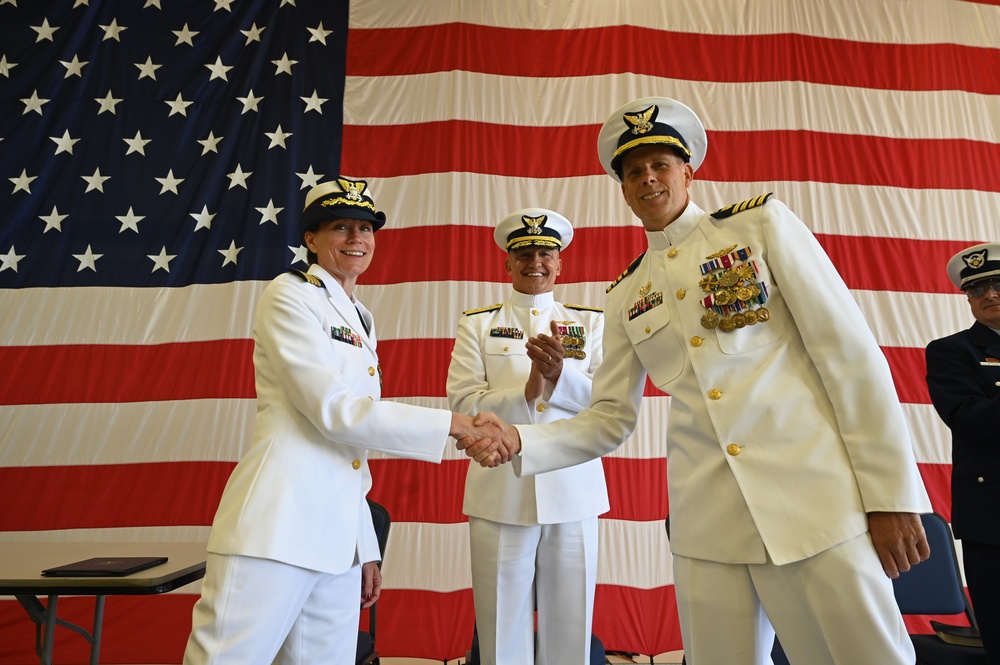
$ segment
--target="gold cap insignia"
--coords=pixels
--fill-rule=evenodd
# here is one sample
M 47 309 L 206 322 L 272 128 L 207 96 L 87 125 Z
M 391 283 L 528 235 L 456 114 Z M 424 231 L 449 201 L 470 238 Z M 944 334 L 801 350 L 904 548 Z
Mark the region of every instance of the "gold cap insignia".
M 543 215 L 536 217 L 531 217 L 525 214 L 521 219 L 524 224 L 527 228 L 527 233 L 533 235 L 538 235 L 542 233 L 542 228 L 547 220 L 547 216 Z
M 653 105 L 646 109 L 633 114 L 627 113 L 623 114 L 623 118 L 629 127 L 632 135 L 639 135 L 647 133 L 653 129 L 653 122 L 658 112 L 657 106 Z

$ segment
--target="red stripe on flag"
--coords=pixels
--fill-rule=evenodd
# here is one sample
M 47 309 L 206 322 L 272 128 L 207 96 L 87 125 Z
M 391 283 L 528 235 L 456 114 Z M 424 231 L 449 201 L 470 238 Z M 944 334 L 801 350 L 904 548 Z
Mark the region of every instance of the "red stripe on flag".
M 0 405 L 71 403 L 101 403 L 222 398 L 254 398 L 255 392 L 252 358 L 253 342 L 248 338 L 155 345 L 69 345 L 0 347 L 0 367 L 5 367 L 5 378 L 0 384 Z
M 123 402 L 177 400 L 207 397 L 241 399 L 253 399 L 253 366 L 249 340 L 230 340 L 233 350 L 220 343 L 212 347 L 219 351 L 227 350 L 231 355 L 223 364 L 229 369 L 223 371 L 206 366 L 207 357 L 199 342 L 176 344 L 169 367 L 170 382 L 147 388 L 140 378 L 149 373 L 149 355 L 157 356 L 159 347 L 130 346 L 101 372 L 104 389 L 86 379 L 74 380 L 68 369 L 94 364 L 94 357 L 110 357 L 118 346 L 76 345 L 57 347 L 0 347 L 0 367 L 8 360 L 6 378 L 0 386 L 0 404 L 19 404 Z M 378 350 L 383 376 L 382 398 L 446 397 L 447 373 L 454 344 L 453 338 L 433 339 L 409 338 L 379 341 Z M 923 350 L 887 347 L 886 354 L 895 378 L 900 399 L 905 403 L 930 404 L 924 383 Z M 644 396 L 666 395 L 647 379 Z M 41 358 L 51 359 L 51 349 L 58 349 L 58 362 L 39 366 Z M 130 384 L 136 392 L 130 394 L 121 386 Z M 201 382 L 208 380 L 213 383 L 206 391 Z M 185 346 L 195 346 L 192 353 L 185 353 Z M 151 354 L 142 353 L 146 349 L 153 349 Z
M 382 657 L 398 657 L 421 658 L 438 661 L 464 658 L 471 645 L 475 616 L 472 589 L 464 589 L 447 593 L 413 589 L 384 589 L 378 602 L 377 623 L 377 639 L 378 651 Z
M 817 234 L 817 238 L 850 289 L 862 290 L 953 294 L 958 292 L 943 269 L 916 270 L 906 269 L 900 266 L 944 266 L 953 255 L 980 240 L 925 240 L 913 238 L 896 238 Z
M 923 348 L 898 347 L 880 347 L 889 364 L 899 400 L 903 403 L 910 404 L 931 404 L 928 389 L 926 383 L 926 364 Z
M 767 131 L 708 131 L 710 150 L 696 177 L 701 180 L 740 182 L 803 181 L 910 188 L 1000 191 L 1000 144 L 962 139 L 915 139 L 828 133 L 802 130 L 775 130 Z M 563 178 L 605 174 L 595 150 L 599 125 L 547 127 L 501 125 L 462 120 L 448 120 L 409 125 L 348 125 L 344 127 L 343 170 L 375 177 L 396 177 L 426 173 L 465 172 L 529 178 Z M 844 169 L 844 155 L 878 155 L 878 159 L 861 159 Z M 559 150 L 537 150 L 537 145 L 556 145 Z M 784 159 L 761 159 L 761 155 L 784 155 Z M 369 150 L 370 145 L 382 145 L 384 150 Z M 397 157 L 388 161 L 383 157 L 387 152 Z M 945 169 L 938 167 L 942 160 L 951 166 Z
M 448 524 L 468 521 L 462 510 L 466 475 L 469 462 L 465 460 L 446 460 L 439 465 L 409 460 L 370 460 L 373 483 L 369 496 L 386 507 L 394 521 Z M 638 459 L 634 458 L 604 457 L 603 461 L 612 510 L 601 517 L 612 519 L 635 521 L 663 520 L 668 513 L 668 503 L 666 489 L 666 461 L 662 458 Z M 432 493 L 427 491 L 428 486 L 434 488 Z
M 595 76 L 625 73 L 694 81 L 737 82 L 798 81 L 863 88 L 906 90 L 962 90 L 987 94 L 1000 94 L 1000 53 L 995 49 L 954 44 L 898 44 L 854 41 L 798 34 L 720 35 L 668 31 L 635 26 L 613 26 L 566 30 L 533 30 L 454 23 L 405 28 L 351 29 L 347 53 L 347 76 L 399 76 L 452 71 L 467 71 L 506 76 L 547 77 Z M 669 43 L 671 52 L 686 54 L 684 58 L 661 57 L 664 45 Z M 876 66 L 846 67 L 844 63 L 880 63 Z
M 31 531 L 65 529 L 155 526 L 210 525 L 234 463 L 202 461 L 96 465 L 30 467 L 0 467 L 0 504 L 8 507 L 0 515 L 0 531 Z M 462 507 L 468 463 L 465 459 L 447 460 L 438 464 L 396 458 L 371 460 L 373 483 L 370 497 L 386 506 L 394 522 L 450 524 L 466 522 Z M 612 509 L 604 518 L 632 521 L 661 521 L 669 512 L 664 458 L 638 458 L 604 457 L 603 461 Z M 950 516 L 950 465 L 923 464 L 919 465 L 935 511 Z
M 6 508 L 0 512 L 0 531 L 32 531 L 66 529 L 193 525 L 211 525 L 224 487 L 235 464 L 231 462 L 176 462 L 97 465 L 27 467 L 0 467 L 0 504 Z
M 652 655 L 682 649 L 674 587 L 670 586 L 642 589 L 612 585 L 599 584 L 596 589 L 593 632 L 604 643 L 606 651 L 629 651 Z M 661 561 L 662 566 L 670 565 L 668 561 Z
M 952 504 L 951 489 L 951 482 L 952 464 L 941 464 L 921 463 L 918 467 L 930 499 L 933 511 L 944 517 L 946 521 L 951 522 L 951 508 Z
M 379 234 L 378 257 L 359 280 L 360 284 L 374 285 L 419 282 L 465 281 L 509 284 L 510 279 L 502 266 L 506 256 L 498 249 L 485 261 L 427 261 L 426 255 L 413 251 L 413 247 L 433 247 L 444 256 L 460 256 L 470 247 L 493 247 L 493 228 L 485 226 L 441 225 L 435 226 L 381 230 Z M 951 256 L 979 240 L 938 240 L 817 234 L 817 238 L 850 288 L 861 290 L 879 290 L 912 293 L 957 293 L 944 270 L 916 270 L 886 269 L 904 262 L 908 265 L 943 266 Z M 604 226 L 577 229 L 559 280 L 560 284 L 612 282 L 647 248 L 643 228 L 627 223 L 627 212 L 623 209 L 621 226 Z M 491 303 L 466 303 L 469 308 Z M 581 303 L 600 307 L 603 302 Z M 586 261 L 575 261 L 572 257 L 586 257 Z

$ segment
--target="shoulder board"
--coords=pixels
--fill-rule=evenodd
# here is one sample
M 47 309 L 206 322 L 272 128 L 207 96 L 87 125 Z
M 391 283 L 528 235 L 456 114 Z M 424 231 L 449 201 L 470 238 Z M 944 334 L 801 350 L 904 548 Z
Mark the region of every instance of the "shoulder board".
M 462 313 L 465 315 L 471 315 L 494 311 L 499 310 L 502 306 L 502 302 L 497 304 L 485 307 L 467 310 Z
M 567 303 L 563 305 L 567 308 L 580 311 L 591 311 L 601 313 L 603 313 L 603 308 L 593 307 L 584 305 L 572 304 Z
M 324 287 L 323 282 L 319 278 L 312 274 L 294 269 L 286 270 L 286 272 L 297 275 L 303 280 L 317 287 Z
M 718 219 L 724 219 L 741 212 L 763 205 L 773 194 L 773 191 L 765 194 L 737 203 L 726 206 L 711 213 L 712 217 Z
M 620 274 L 606 289 L 606 292 L 609 292 L 623 280 L 630 275 L 632 271 L 634 271 L 644 257 L 645 252 L 643 252 L 627 267 L 625 271 Z

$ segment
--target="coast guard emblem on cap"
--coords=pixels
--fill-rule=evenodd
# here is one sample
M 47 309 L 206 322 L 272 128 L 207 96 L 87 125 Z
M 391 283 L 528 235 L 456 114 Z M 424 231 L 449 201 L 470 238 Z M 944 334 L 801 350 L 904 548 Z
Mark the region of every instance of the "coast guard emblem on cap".
M 360 202 L 362 199 L 362 195 L 367 185 L 366 181 L 352 181 L 338 178 L 338 183 L 346 194 L 348 200 Z
M 623 114 L 623 118 L 630 127 L 630 131 L 634 135 L 644 134 L 653 129 L 653 123 L 658 113 L 658 107 L 653 105 L 648 108 L 637 113 L 631 114 L 627 113 Z
M 962 257 L 967 266 L 974 269 L 978 269 L 986 263 L 988 251 L 985 249 L 979 252 L 971 253 Z
M 532 217 L 525 215 L 522 217 L 522 221 L 527 228 L 527 233 L 533 235 L 538 235 L 542 233 L 542 229 L 547 219 L 547 215 L 542 215 L 538 217 Z

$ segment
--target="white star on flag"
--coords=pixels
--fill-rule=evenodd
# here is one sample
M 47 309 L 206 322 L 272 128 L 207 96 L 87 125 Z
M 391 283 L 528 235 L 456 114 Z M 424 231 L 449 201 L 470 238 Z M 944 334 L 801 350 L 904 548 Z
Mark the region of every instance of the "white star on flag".
M 279 74 L 284 73 L 290 75 L 292 74 L 291 67 L 299 62 L 298 61 L 289 59 L 286 51 L 283 55 L 281 59 L 272 61 L 272 64 L 276 65 L 276 70 L 275 74 Z
M 125 216 L 116 216 L 116 219 L 123 223 L 119 231 L 120 234 L 126 230 L 131 230 L 137 233 L 139 232 L 138 226 L 138 222 L 146 218 L 142 216 L 135 215 L 131 206 L 130 206 Z
M 170 273 L 169 262 L 176 258 L 176 255 L 168 255 L 164 246 L 158 255 L 146 255 L 155 262 L 151 272 L 155 272 L 160 269 Z
M 45 215 L 38 217 L 47 223 L 43 232 L 46 233 L 50 230 L 54 229 L 61 232 L 61 222 L 69 216 L 65 214 L 59 214 L 57 207 L 53 206 L 52 211 L 49 215 Z
M 100 105 L 99 115 L 105 112 L 109 112 L 112 114 L 116 114 L 116 106 L 123 100 L 120 98 L 114 98 L 111 91 L 109 90 L 105 98 L 94 98 Z
M 126 153 L 126 155 L 134 153 L 145 155 L 144 147 L 150 143 L 152 139 L 143 139 L 141 135 L 141 131 L 137 130 L 136 135 L 132 138 L 123 138 L 123 140 L 129 147 Z
M 73 153 L 73 145 L 81 140 L 71 138 L 68 128 L 64 133 L 62 137 L 48 137 L 57 144 L 57 148 L 54 154 L 58 154 L 65 152 L 69 154 Z
M 90 245 L 88 243 L 85 253 L 81 255 L 72 255 L 80 262 L 76 272 L 79 272 L 85 269 L 89 269 L 96 272 L 96 261 L 101 258 L 102 258 L 103 254 L 95 254 L 93 253 Z
M 235 245 L 235 241 L 231 241 L 229 248 L 224 250 L 216 250 L 225 257 L 222 265 L 223 267 L 230 263 L 236 266 L 238 255 L 243 248 L 241 247 L 237 248 Z
M 71 62 L 59 61 L 67 70 L 63 78 L 68 78 L 72 76 L 82 77 L 82 68 L 89 63 L 86 61 L 79 61 L 78 57 L 75 53 Z
M 145 63 L 136 63 L 135 66 L 141 71 L 137 79 L 142 79 L 146 77 L 156 81 L 156 70 L 160 68 L 162 65 L 153 64 L 151 57 L 148 56 Z
M 103 186 L 104 182 L 110 179 L 110 176 L 102 176 L 100 172 L 100 167 L 96 168 L 93 174 L 89 176 L 81 176 L 82 179 L 86 181 L 88 185 L 85 192 L 89 192 L 95 190 L 99 191 L 103 193 Z
M 113 38 L 116 41 L 121 41 L 120 36 L 121 33 L 128 28 L 118 25 L 116 19 L 113 19 L 110 25 L 98 25 L 105 33 L 104 37 L 102 41 L 106 41 Z
M 219 153 L 217 148 L 218 144 L 224 137 L 215 137 L 213 132 L 211 131 L 206 139 L 200 139 L 196 141 L 204 147 L 201 153 L 203 156 L 209 152 Z
M 265 132 L 265 134 L 270 140 L 270 144 L 268 145 L 268 149 L 275 147 L 285 148 L 285 140 L 293 135 L 290 133 L 283 132 L 280 125 L 280 123 L 274 132 Z
M 49 99 L 42 99 L 38 97 L 37 90 L 34 90 L 30 98 L 25 98 L 20 100 L 25 104 L 25 108 L 21 115 L 23 115 L 33 111 L 40 115 L 42 115 L 41 107 L 50 101 Z
M 175 194 L 179 194 L 177 186 L 185 180 L 182 178 L 175 178 L 173 175 L 173 171 L 171 168 L 165 178 L 155 178 L 162 186 L 159 194 L 161 195 L 169 191 Z
M 253 172 L 243 172 L 242 168 L 238 163 L 236 169 L 233 173 L 226 174 L 230 181 L 229 189 L 239 186 L 245 189 L 247 188 L 247 179 Z
M 207 205 L 198 213 L 190 213 L 191 217 L 196 220 L 196 225 L 194 229 L 196 231 L 202 228 L 210 229 L 212 221 L 216 215 L 215 213 L 208 213 Z
M 27 255 L 20 255 L 16 254 L 14 245 L 10 249 L 6 254 L 0 256 L 0 271 L 11 269 L 13 272 L 17 272 L 18 262 Z
M 329 100 L 327 99 L 318 97 L 318 93 L 315 89 L 310 97 L 300 97 L 306 104 L 305 112 L 312 110 L 322 114 L 322 104 Z
M 227 72 L 233 68 L 233 66 L 225 66 L 222 62 L 221 57 L 217 57 L 214 64 L 206 64 L 205 67 L 209 69 L 211 73 L 209 79 L 210 81 L 217 78 L 227 81 Z
M 266 207 L 257 207 L 256 210 L 261 213 L 262 216 L 259 224 L 263 224 L 269 222 L 276 224 L 278 223 L 277 214 L 283 210 L 283 207 L 276 207 L 273 202 L 273 199 L 269 199 Z

